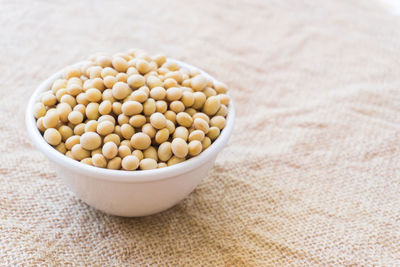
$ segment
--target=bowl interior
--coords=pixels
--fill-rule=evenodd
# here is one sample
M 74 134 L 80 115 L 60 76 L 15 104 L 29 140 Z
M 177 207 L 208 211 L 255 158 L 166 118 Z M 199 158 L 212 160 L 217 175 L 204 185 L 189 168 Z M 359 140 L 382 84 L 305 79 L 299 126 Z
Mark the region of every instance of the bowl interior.
M 70 168 L 81 171 L 87 175 L 106 180 L 112 180 L 122 182 L 148 182 L 162 179 L 166 179 L 189 171 L 200 166 L 210 160 L 213 160 L 226 144 L 233 130 L 235 113 L 234 110 L 232 99 L 229 104 L 226 126 L 221 132 L 220 136 L 204 151 L 192 158 L 181 163 L 170 166 L 164 168 L 148 170 L 135 171 L 113 170 L 100 168 L 88 165 L 72 159 L 59 152 L 46 142 L 39 131 L 36 125 L 36 121 L 33 115 L 33 106 L 40 97 L 41 93 L 50 89 L 52 83 L 62 75 L 62 69 L 41 83 L 29 100 L 26 114 L 26 124 L 29 136 L 37 148 L 43 153 L 52 161 L 66 168 Z M 169 58 L 168 61 L 175 62 L 180 66 L 191 70 L 193 69 L 198 70 L 204 75 L 214 81 L 216 80 L 207 73 L 200 69 L 183 62 Z M 80 65 L 85 63 L 85 61 L 75 64 Z

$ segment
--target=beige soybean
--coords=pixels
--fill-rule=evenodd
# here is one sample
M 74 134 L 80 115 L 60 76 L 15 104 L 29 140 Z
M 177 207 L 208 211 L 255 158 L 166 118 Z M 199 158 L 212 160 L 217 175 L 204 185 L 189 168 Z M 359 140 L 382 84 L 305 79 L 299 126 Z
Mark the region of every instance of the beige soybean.
M 80 143 L 84 149 L 91 150 L 93 150 L 98 148 L 101 146 L 102 140 L 98 133 L 92 132 L 86 132 L 88 133 L 84 133 L 80 138 Z
M 76 103 L 76 98 L 68 94 L 66 94 L 62 96 L 60 100 L 61 103 L 65 103 L 69 104 L 73 109 L 76 106 L 77 102 Z
M 210 87 L 206 87 L 203 91 L 203 92 L 206 96 L 208 98 L 212 96 L 216 96 L 217 95 L 216 91 L 212 88 Z
M 152 126 L 156 129 L 161 129 L 165 127 L 166 125 L 166 119 L 164 115 L 162 113 L 156 112 L 157 113 L 153 113 L 150 117 L 150 122 Z
M 41 99 L 43 105 L 46 106 L 52 106 L 56 104 L 57 100 L 56 96 L 50 92 L 48 92 L 44 94 Z
M 128 155 L 122 159 L 122 164 L 121 164 L 123 169 L 126 170 L 134 170 L 138 168 L 139 166 L 139 160 L 136 156 L 130 155 Z
M 148 95 L 143 91 L 139 90 L 137 90 L 131 93 L 131 100 L 137 101 L 138 102 L 143 103 L 148 99 Z
M 151 139 L 147 134 L 140 132 L 134 134 L 131 139 L 131 144 L 133 148 L 143 150 L 148 148 L 151 144 Z
M 121 138 L 122 138 L 121 129 L 120 125 L 116 125 L 114 129 L 114 133 L 120 137 Z
M 123 125 L 124 124 L 129 123 L 129 121 L 130 117 L 129 117 L 124 114 L 120 114 L 117 119 L 119 125 Z
M 112 109 L 112 105 L 110 101 L 108 100 L 104 100 L 99 106 L 98 110 L 101 115 L 105 115 L 110 113 Z
M 137 89 L 145 85 L 145 79 L 142 75 L 138 74 L 134 74 L 130 76 L 129 75 L 127 82 L 130 87 L 134 89 Z
M 82 113 L 78 111 L 73 111 L 68 114 L 68 120 L 73 124 L 78 124 L 82 122 L 84 117 Z
M 66 87 L 67 83 L 67 80 L 65 79 L 57 79 L 52 85 L 51 90 L 55 95 L 57 91 Z
M 191 86 L 191 79 L 187 79 L 182 82 L 182 86 L 189 87 Z
M 193 115 L 197 113 L 198 112 L 194 109 L 192 108 L 188 108 L 184 110 L 186 111 L 185 112 L 189 114 L 189 115 L 193 117 Z
M 157 144 L 161 144 L 166 141 L 168 140 L 170 133 L 168 129 L 166 128 L 164 128 L 158 131 L 157 132 L 155 136 L 155 141 Z
M 89 101 L 86 96 L 86 93 L 81 93 L 77 95 L 76 98 L 76 102 L 79 104 L 88 105 Z
M 48 110 L 46 114 L 43 118 L 43 126 L 46 128 L 53 128 L 57 126 L 59 120 L 59 116 L 56 110 L 54 109 L 50 110 Z
M 188 129 L 182 126 L 180 126 L 176 128 L 173 134 L 173 138 L 175 139 L 176 138 L 180 138 L 184 140 L 185 141 L 187 141 L 189 134 L 189 133 Z
M 142 126 L 142 132 L 146 134 L 151 138 L 154 138 L 156 134 L 157 130 L 149 123 L 146 123 L 146 124 Z
M 97 103 L 89 103 L 86 108 L 86 117 L 90 120 L 97 120 L 99 116 L 99 104 Z
M 116 77 L 112 76 L 106 76 L 103 81 L 106 88 L 111 89 L 118 81 Z
M 134 128 L 130 125 L 128 123 L 124 123 L 126 124 L 121 125 L 121 133 L 122 137 L 128 140 L 130 140 L 135 132 Z
M 66 89 L 64 88 L 60 89 L 55 93 L 57 94 L 55 94 L 58 101 L 61 101 L 62 96 L 66 95 L 68 93 Z M 76 99 L 79 104 L 78 99 L 79 101 L 79 99 L 78 98 Z
M 166 128 L 168 129 L 169 133 L 169 134 L 173 134 L 175 130 L 175 128 L 176 128 L 174 123 L 171 121 L 167 119 L 166 122 Z
M 106 159 L 111 159 L 115 157 L 118 153 L 118 149 L 117 145 L 113 142 L 108 142 L 104 144 L 102 148 L 102 153 Z
M 96 57 L 96 63 L 102 67 L 104 68 L 109 67 L 112 65 L 112 57 L 105 55 L 101 55 Z
M 150 146 L 150 147 L 144 150 L 143 153 L 144 158 L 151 158 L 155 160 L 156 161 L 158 161 L 158 156 L 156 148 L 155 148 L 152 146 Z
M 121 169 L 122 161 L 122 159 L 118 156 L 108 161 L 107 166 L 108 169 L 118 170 Z
M 228 95 L 224 94 L 222 94 L 218 95 L 218 96 L 220 100 L 220 103 L 224 105 L 228 105 L 230 101 L 230 97 Z
M 170 110 L 174 111 L 176 113 L 183 112 L 185 109 L 185 105 L 180 101 L 175 100 L 170 103 Z
M 214 88 L 218 94 L 225 94 L 227 91 L 227 87 L 224 83 L 217 81 L 215 81 L 213 85 Z
M 150 97 L 154 99 L 155 100 L 161 100 L 165 99 L 165 98 L 167 94 L 166 90 L 163 87 L 159 86 L 160 87 L 155 87 L 150 90 Z
M 185 112 L 181 112 L 176 115 L 176 120 L 178 124 L 187 128 L 191 127 L 193 122 L 193 120 L 191 116 L 187 113 Z
M 55 147 L 56 150 L 63 154 L 65 154 L 67 151 L 65 144 L 65 143 L 62 142 L 56 146 Z
M 121 72 L 125 72 L 128 68 L 129 67 L 128 63 L 124 58 L 120 57 L 113 57 L 112 60 L 112 65 L 116 71 Z
M 142 115 L 136 115 L 132 116 L 129 120 L 129 125 L 130 123 L 133 127 L 138 128 L 142 127 L 146 122 L 146 117 Z
M 98 66 L 91 66 L 93 67 L 89 67 L 87 71 L 89 75 L 89 78 L 92 79 L 96 78 L 101 77 L 102 67 Z
M 185 140 L 181 138 L 174 138 L 171 144 L 171 149 L 173 153 L 176 157 L 183 158 L 188 154 L 188 146 Z
M 202 149 L 202 144 L 201 142 L 197 140 L 192 140 L 188 145 L 188 154 L 191 156 L 195 156 L 201 153 Z
M 114 124 L 109 121 L 102 121 L 104 122 L 100 122 L 97 126 L 97 130 L 96 128 L 97 133 L 104 136 L 110 134 L 114 131 Z
M 117 75 L 119 73 L 116 70 L 110 67 L 107 67 L 103 68 L 101 73 L 101 77 L 104 79 L 109 76 L 111 76 L 112 77 Z
M 80 161 L 82 163 L 93 166 L 93 163 L 92 158 L 88 157 L 89 158 L 85 158 Z
M 80 143 L 80 136 L 76 135 L 74 135 L 70 137 L 65 141 L 65 145 L 68 150 L 71 150 L 73 146 Z
M 211 126 L 214 126 L 220 129 L 221 130 L 225 127 L 226 123 L 226 121 L 225 117 L 221 116 L 213 116 L 215 117 L 211 118 L 210 123 Z
M 212 126 L 211 128 L 210 126 L 208 133 L 207 132 L 207 137 L 208 137 L 213 141 L 217 139 L 220 134 L 220 129 L 217 127 L 216 126 Z
M 170 110 L 169 110 L 165 112 L 164 115 L 166 118 L 168 120 L 172 121 L 174 124 L 176 121 L 176 113 Z
M 210 146 L 211 144 L 211 140 L 210 138 L 206 136 L 203 140 L 202 143 L 203 148 L 204 150 Z
M 122 104 L 119 102 L 114 102 L 112 105 L 112 110 L 114 114 L 118 116 L 119 115 L 122 113 Z
M 200 112 L 197 112 L 193 115 L 192 116 L 193 120 L 197 119 L 195 118 L 200 118 L 204 120 L 208 123 L 210 122 L 210 120 L 209 116 L 204 113 Z
M 119 135 L 115 133 L 111 133 L 104 137 L 103 141 L 104 143 L 111 142 L 116 143 L 114 144 L 119 145 L 121 141 L 120 142 L 120 137 Z
M 73 111 L 79 111 L 79 112 L 83 114 L 81 115 L 85 115 L 86 111 L 86 106 L 82 104 L 77 104 L 73 109 Z
M 170 166 L 183 162 L 184 160 L 185 162 L 185 158 L 181 158 L 174 156 L 173 156 L 168 160 L 167 165 Z
M 139 73 L 135 67 L 129 67 L 126 72 L 126 73 L 128 76 L 128 77 L 134 74 L 138 74 Z M 127 62 L 131 65 L 136 65 L 132 62 L 134 61 Z
M 194 98 L 194 102 L 192 106 L 191 107 L 195 109 L 199 109 L 203 106 L 207 99 L 204 93 L 200 92 L 194 92 L 193 94 Z
M 96 154 L 92 156 L 92 161 L 93 165 L 97 167 L 104 168 L 107 166 L 107 161 L 105 157 L 103 156 L 105 155 L 100 154 Z
M 208 82 L 208 81 L 203 75 L 199 74 L 200 75 L 197 75 L 191 79 L 191 87 L 196 91 L 201 91 L 207 86 Z
M 134 150 L 133 152 L 132 150 L 132 155 L 137 157 L 140 161 L 141 160 L 144 158 L 143 152 L 140 150 Z
M 62 141 L 64 141 L 64 142 L 70 137 L 73 135 L 73 131 L 69 126 L 63 125 L 58 128 L 58 132 L 60 133 L 62 137 Z
M 49 144 L 54 146 L 58 145 L 62 141 L 62 137 L 60 133 L 57 130 L 53 128 L 48 128 L 50 129 L 46 129 L 44 133 L 44 138 Z
M 91 151 L 91 155 L 92 157 L 97 154 L 102 154 L 102 148 L 101 147 L 96 149 Z
M 151 89 L 156 87 L 160 87 L 163 86 L 163 83 L 158 77 L 154 76 L 149 76 L 146 81 L 146 85 Z
M 118 149 L 118 155 L 120 158 L 124 158 L 129 155 L 131 155 L 131 150 L 128 146 L 124 145 L 120 145 Z
M 140 60 L 142 59 L 138 60 L 137 59 L 136 66 L 136 67 L 139 72 L 139 73 L 144 74 L 145 74 L 150 71 L 151 67 L 150 69 L 149 63 L 145 60 Z
M 67 151 L 65 154 L 66 156 L 72 159 L 74 159 L 74 158 L 71 151 Z
M 126 73 L 119 73 L 116 75 L 117 81 L 121 82 L 125 82 L 126 84 L 128 77 Z
M 124 115 L 125 114 L 126 116 L 130 116 L 138 114 L 142 112 L 143 110 L 143 106 L 140 102 L 134 101 L 128 101 L 124 103 L 123 102 L 121 109 Z
M 169 88 L 178 86 L 178 85 L 177 81 L 171 78 L 168 78 L 164 80 L 163 85 L 165 89 L 169 89 Z
M 68 83 L 67 87 L 66 88 L 66 92 L 71 95 L 74 96 L 76 96 L 80 94 L 83 90 L 83 89 L 81 84 L 73 83 Z
M 215 114 L 219 109 L 221 104 L 220 102 L 220 98 L 217 96 L 212 96 L 208 98 L 204 104 L 203 108 L 203 112 L 208 115 L 211 116 Z
M 90 156 L 90 152 L 89 151 L 84 149 L 81 144 L 76 144 L 72 147 L 71 151 L 73 158 L 80 161 L 81 160 Z
M 113 124 L 117 123 L 116 122 L 114 117 L 110 115 L 106 114 L 107 115 L 103 115 L 98 118 L 97 122 L 100 123 L 106 121 L 108 121 L 112 123 Z
M 209 125 L 205 120 L 200 118 L 196 118 L 193 123 L 194 127 L 196 130 L 200 130 L 204 132 L 206 135 L 209 129 Z
M 85 133 L 85 123 L 79 123 L 81 124 L 76 125 L 73 130 L 74 134 L 77 135 L 83 135 L 81 134 Z
M 92 120 L 88 121 L 85 125 L 85 132 L 96 132 L 98 124 L 99 123 L 95 120 Z
M 59 119 L 63 122 L 68 122 L 68 116 L 72 109 L 70 105 L 66 103 L 59 103 L 56 108 L 57 112 L 59 116 Z
M 182 97 L 183 93 L 181 88 L 177 87 L 172 87 L 168 89 L 167 89 L 166 93 L 166 97 L 168 101 L 171 101 L 178 100 Z
M 118 82 L 114 84 L 112 88 L 112 94 L 114 98 L 119 100 L 123 99 L 128 96 L 131 92 L 131 90 L 127 84 L 123 82 Z
M 157 100 L 155 104 L 156 104 L 156 112 L 164 113 L 168 110 L 168 106 L 167 102 L 162 100 Z
M 194 130 L 194 131 L 190 133 L 188 140 L 190 141 L 199 140 L 197 141 L 202 141 L 204 139 L 205 135 L 203 131 L 199 130 Z
M 46 109 L 44 104 L 39 102 L 34 105 L 34 108 L 33 113 L 35 118 L 37 119 L 41 117 L 45 116 L 46 112 Z
M 152 57 L 152 60 L 157 63 L 158 68 L 159 67 L 163 65 L 166 61 L 166 57 L 163 55 L 156 55 Z
M 119 143 L 120 146 L 124 145 L 130 148 L 131 152 L 133 149 L 133 147 L 131 145 L 130 140 L 124 140 L 120 141 L 120 145 Z
M 91 102 L 97 102 L 101 100 L 102 98 L 102 93 L 99 89 L 93 88 L 86 90 L 86 95 L 87 99 Z
M 172 154 L 171 143 L 169 142 L 165 142 L 159 145 L 157 153 L 158 153 L 158 158 L 163 161 L 167 161 L 171 158 Z
M 143 104 L 143 113 L 147 116 L 149 116 L 155 112 L 156 112 L 156 109 L 155 100 L 150 98 Z
M 141 170 L 145 170 L 156 169 L 158 165 L 156 160 L 155 160 L 151 158 L 145 158 L 140 161 L 140 168 Z
M 190 107 L 194 104 L 195 100 L 195 97 L 193 93 L 191 92 L 183 92 L 182 97 L 182 102 L 185 106 L 186 107 Z
M 44 132 L 46 129 L 46 127 L 44 127 L 43 122 L 43 118 L 45 117 L 41 117 L 37 120 L 36 124 L 38 128 L 41 132 Z
M 165 162 L 159 162 L 157 168 L 164 168 L 168 166 Z

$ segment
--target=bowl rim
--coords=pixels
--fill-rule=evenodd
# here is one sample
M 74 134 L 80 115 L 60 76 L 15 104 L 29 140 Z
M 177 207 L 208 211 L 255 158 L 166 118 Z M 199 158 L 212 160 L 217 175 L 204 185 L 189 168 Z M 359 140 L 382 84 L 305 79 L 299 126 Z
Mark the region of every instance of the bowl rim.
M 119 182 L 142 183 L 168 179 L 188 172 L 214 159 L 227 143 L 233 131 L 235 116 L 234 106 L 231 98 L 228 109 L 227 122 L 219 137 L 204 151 L 192 158 L 183 162 L 163 168 L 148 170 L 133 171 L 117 170 L 113 170 L 91 166 L 70 158 L 59 152 L 45 141 L 37 127 L 36 120 L 33 115 L 33 107 L 36 101 L 40 97 L 41 93 L 49 89 L 51 85 L 56 79 L 60 78 L 64 69 L 61 69 L 41 83 L 35 90 L 29 100 L 25 116 L 26 125 L 29 137 L 36 147 L 51 161 L 77 172 L 84 173 L 84 175 L 103 180 Z M 202 74 L 216 82 L 216 79 L 201 69 L 190 64 L 168 57 L 168 61 L 177 63 L 179 66 L 184 67 L 190 70 L 198 70 Z M 73 65 L 83 65 L 89 61 L 82 61 Z

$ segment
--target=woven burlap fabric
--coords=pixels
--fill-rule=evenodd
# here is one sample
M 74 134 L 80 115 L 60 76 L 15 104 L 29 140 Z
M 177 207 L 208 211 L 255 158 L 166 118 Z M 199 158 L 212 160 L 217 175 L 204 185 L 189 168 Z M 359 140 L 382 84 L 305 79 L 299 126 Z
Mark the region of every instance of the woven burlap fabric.
M 291 0 L 277 1 L 250 0 L 245 2 L 227 1 L 119 1 L 0 1 L 0 141 L 0 265 L 153 266 L 330 266 L 341 265 L 364 266 L 400 266 L 400 50 L 399 17 L 392 15 L 376 0 L 304 1 Z M 141 47 L 152 53 L 160 52 L 200 67 L 229 85 L 237 111 L 235 131 L 228 145 L 220 154 L 212 171 L 188 198 L 169 210 L 153 216 L 138 218 L 111 217 L 89 207 L 74 196 L 56 175 L 48 161 L 29 141 L 24 124 L 24 114 L 27 101 L 40 82 L 57 70 L 99 51 L 118 52 L 132 47 Z

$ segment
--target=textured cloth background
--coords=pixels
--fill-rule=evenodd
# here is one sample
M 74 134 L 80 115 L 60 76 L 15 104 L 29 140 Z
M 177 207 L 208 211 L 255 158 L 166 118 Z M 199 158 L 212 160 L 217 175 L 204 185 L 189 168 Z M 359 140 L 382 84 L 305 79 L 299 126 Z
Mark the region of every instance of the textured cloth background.
M 250 0 L 242 3 L 234 1 L 97 1 L 0 1 L 0 165 L 0 265 L 57 265 L 64 264 L 94 266 L 146 265 L 151 266 L 308 266 L 313 265 L 400 266 L 400 48 L 399 17 L 390 14 L 375 0 L 303 1 L 294 0 L 276 1 Z M 24 113 L 28 98 L 41 81 L 66 65 L 79 61 L 98 51 L 117 52 L 132 47 L 144 48 L 151 53 L 160 52 L 202 68 L 229 85 L 237 110 L 237 120 L 234 134 L 209 175 L 187 199 L 168 211 L 144 218 L 124 218 L 109 216 L 90 208 L 75 197 L 56 176 L 54 171 L 43 155 L 33 147 L 27 136 L 24 124 Z

